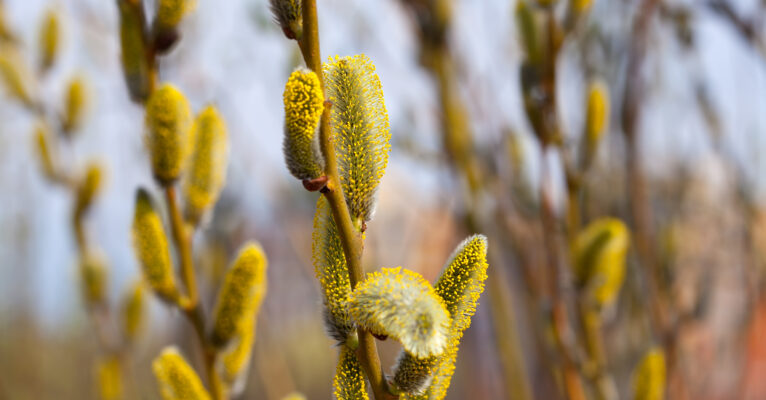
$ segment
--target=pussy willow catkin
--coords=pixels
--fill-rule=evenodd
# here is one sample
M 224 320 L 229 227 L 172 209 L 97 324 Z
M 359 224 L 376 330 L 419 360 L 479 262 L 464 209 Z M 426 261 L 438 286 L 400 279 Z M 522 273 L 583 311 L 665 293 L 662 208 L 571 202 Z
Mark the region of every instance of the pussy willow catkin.
M 317 75 L 312 71 L 300 67 L 291 74 L 285 87 L 283 98 L 285 113 L 285 120 L 283 150 L 288 169 L 292 175 L 301 180 L 310 180 L 320 177 L 324 172 L 324 161 L 320 149 L 317 129 L 323 109 L 324 98 Z
M 601 218 L 588 225 L 577 237 L 573 246 L 574 274 L 577 285 L 587 291 L 595 303 L 600 306 L 610 304 L 615 301 L 624 280 L 626 268 L 625 261 L 630 240 L 628 229 L 623 222 L 615 218 Z
M 369 400 L 367 392 L 367 383 L 355 352 L 346 346 L 341 346 L 339 358 L 333 382 L 335 398 L 339 400 Z
M 188 102 L 182 93 L 171 84 L 165 84 L 152 93 L 146 105 L 146 112 L 145 121 L 146 131 L 144 139 L 151 158 L 152 170 L 156 179 L 163 185 L 168 185 L 178 179 L 184 167 L 190 152 L 193 141 L 191 128 L 192 124 L 191 110 Z
M 272 14 L 283 31 L 286 37 L 290 39 L 300 39 L 302 35 L 302 14 L 301 10 L 302 4 L 302 0 L 270 0 Z
M 138 189 L 136 197 L 136 201 L 132 231 L 135 253 L 140 264 L 146 281 L 153 290 L 162 298 L 169 301 L 177 299 L 178 292 L 173 273 L 169 247 L 167 237 L 160 218 L 147 191 L 143 189 Z
M 167 347 L 162 352 L 152 363 L 152 369 L 158 383 L 163 400 L 210 400 L 210 396 L 204 387 L 198 375 L 180 354 L 175 347 Z

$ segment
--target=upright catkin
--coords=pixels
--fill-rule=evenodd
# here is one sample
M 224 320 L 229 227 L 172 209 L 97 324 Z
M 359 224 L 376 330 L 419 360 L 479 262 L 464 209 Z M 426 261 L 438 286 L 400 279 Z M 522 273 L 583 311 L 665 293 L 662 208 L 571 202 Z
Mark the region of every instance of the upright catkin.
M 332 104 L 330 120 L 338 163 L 338 170 L 343 190 L 352 218 L 356 220 L 369 221 L 374 213 L 377 189 L 387 165 L 391 138 L 388 116 L 384 101 L 382 87 L 374 66 L 366 55 L 359 55 L 351 57 L 331 57 L 323 67 L 325 79 L 325 96 Z
M 63 124 L 62 128 L 66 134 L 70 134 L 81 127 L 85 115 L 85 111 L 87 103 L 87 96 L 84 78 L 77 76 L 68 81 L 64 102 Z
M 590 146 L 594 146 L 598 143 L 605 132 L 607 127 L 609 116 L 609 97 L 607 88 L 604 83 L 596 81 L 590 84 L 587 101 L 586 118 L 586 137 Z
M 140 281 L 133 284 L 128 290 L 123 299 L 121 311 L 123 333 L 126 339 L 130 342 L 134 342 L 142 330 L 146 320 L 146 307 L 145 303 L 144 286 Z
M 624 280 L 626 268 L 625 262 L 630 240 L 630 236 L 627 226 L 617 218 L 602 218 L 592 222 L 576 237 L 573 247 L 573 261 L 575 280 L 576 284 L 587 293 L 597 306 L 605 306 L 615 301 Z
M 60 34 L 59 18 L 57 14 L 54 10 L 50 9 L 45 14 L 40 26 L 39 37 L 40 63 L 41 69 L 44 71 L 48 70 L 55 62 L 60 49 Z
M 283 98 L 285 113 L 285 121 L 283 147 L 284 156 L 288 169 L 293 176 L 302 180 L 310 180 L 320 177 L 324 172 L 324 162 L 319 145 L 318 127 L 323 109 L 324 98 L 318 76 L 313 71 L 303 68 L 298 68 L 290 75 L 283 94 Z
M 219 355 L 217 369 L 219 374 L 230 389 L 232 395 L 237 396 L 245 387 L 245 383 L 250 363 L 253 346 L 255 339 L 256 317 L 252 316 L 239 327 L 237 332 L 228 347 Z
M 101 400 L 119 400 L 123 398 L 122 367 L 118 356 L 108 356 L 99 361 L 97 368 L 99 392 Z
M 661 400 L 665 398 L 666 368 L 664 351 L 658 347 L 652 347 L 644 356 L 637 367 L 634 373 L 633 380 L 634 400 Z
M 177 298 L 178 292 L 173 273 L 169 247 L 167 237 L 161 220 L 147 191 L 141 188 L 137 192 L 135 209 L 132 229 L 134 246 L 137 258 L 141 266 L 146 281 L 156 294 L 165 300 L 172 301 Z
M 339 400 L 369 400 L 367 392 L 367 384 L 355 352 L 346 346 L 340 346 L 340 353 L 335 376 L 333 382 L 335 398 Z
M 101 189 L 102 185 L 103 177 L 102 167 L 100 163 L 94 161 L 89 163 L 86 168 L 84 175 L 81 179 L 77 187 L 75 206 L 75 215 L 82 215 L 91 205 Z
M 53 159 L 50 150 L 50 146 L 47 127 L 43 124 L 37 124 L 35 128 L 35 142 L 37 153 L 42 170 L 48 180 L 54 181 L 57 176 Z
M 252 242 L 243 247 L 233 265 L 227 273 L 216 304 L 212 337 L 212 342 L 220 347 L 225 345 L 240 331 L 241 327 L 254 317 L 255 311 L 259 308 L 266 291 L 266 277 L 267 259 L 260 245 Z
M 85 303 L 89 306 L 95 306 L 104 302 L 106 296 L 108 273 L 108 269 L 106 266 L 106 260 L 102 253 L 92 250 L 87 250 L 81 255 L 79 268 L 81 277 L 82 292 Z
M 183 178 L 184 211 L 186 219 L 195 224 L 208 209 L 214 205 L 225 183 L 228 152 L 228 136 L 225 121 L 218 111 L 214 106 L 208 106 L 199 113 L 194 122 L 192 135 L 194 143 L 187 170 Z
M 158 383 L 163 400 L 211 400 L 210 396 L 204 387 L 199 377 L 192 368 L 180 354 L 175 347 L 166 347 L 156 359 L 152 362 L 152 369 Z
M 176 88 L 169 84 L 165 84 L 152 93 L 146 105 L 146 113 L 145 120 L 146 132 L 144 139 L 150 155 L 153 173 L 159 183 L 166 186 L 174 182 L 180 175 L 190 152 L 193 141 L 191 129 L 192 125 L 191 110 L 188 102 L 182 93 Z
M 193 11 L 196 2 L 193 0 L 159 0 L 157 3 L 157 11 L 155 19 L 156 25 L 161 29 L 169 29 L 174 28 L 179 25 L 184 16 Z
M 136 102 L 142 102 L 146 100 L 150 93 L 151 78 L 149 64 L 147 56 L 147 42 L 143 9 L 141 2 L 126 0 L 118 0 L 120 28 L 121 62 L 125 80 L 131 99 Z

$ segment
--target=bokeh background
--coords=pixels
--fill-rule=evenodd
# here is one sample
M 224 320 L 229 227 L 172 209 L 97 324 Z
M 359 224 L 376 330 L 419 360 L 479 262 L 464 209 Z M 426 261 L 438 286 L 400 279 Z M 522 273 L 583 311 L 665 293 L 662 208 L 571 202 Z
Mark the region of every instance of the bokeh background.
M 488 235 L 490 244 L 490 289 L 502 294 L 493 302 L 486 291 L 459 353 L 457 370 L 448 399 L 516 399 L 503 346 L 517 341 L 534 398 L 553 399 L 560 397 L 539 347 L 544 338 L 545 301 L 539 302 L 527 276 L 544 265 L 545 253 L 537 213 L 540 185 L 549 185 L 556 214 L 563 219 L 566 189 L 562 163 L 554 151 L 543 152 L 525 114 L 520 76 L 523 55 L 512 0 L 453 0 L 447 39 L 451 65 L 450 90 L 464 112 L 469 150 L 487 181 L 478 195 L 470 195 L 469 183 L 444 147 L 443 87 L 424 64 L 416 10 L 428 1 L 318 0 L 322 56 L 367 54 L 376 66 L 384 90 L 392 134 L 390 164 L 380 186 L 377 212 L 368 229 L 364 262 L 367 270 L 403 265 L 433 280 L 456 244 L 474 228 Z M 675 314 L 676 372 L 686 399 L 766 399 L 766 298 L 761 295 L 766 269 L 766 120 L 766 2 L 758 0 L 657 1 L 646 30 L 647 49 L 640 72 L 643 87 L 636 143 L 648 190 L 652 247 L 663 272 L 664 304 Z M 311 263 L 311 231 L 316 194 L 308 193 L 287 173 L 282 157 L 282 92 L 289 73 L 302 62 L 298 48 L 273 22 L 266 0 L 201 0 L 181 27 L 182 40 L 160 63 L 160 78 L 181 88 L 197 111 L 208 103 L 216 104 L 228 123 L 230 148 L 227 184 L 210 220 L 194 239 L 208 311 L 216 292 L 215 277 L 245 240 L 260 240 L 269 258 L 269 292 L 260 315 L 252 365 L 244 399 L 276 399 L 297 390 L 311 399 L 330 398 L 337 351 L 321 325 L 321 298 Z M 93 325 L 82 305 L 75 241 L 70 228 L 71 193 L 47 182 L 39 167 L 33 140 L 34 116 L 5 93 L 0 99 L 0 399 L 97 399 L 95 363 L 99 355 Z M 97 0 L 3 0 L 4 22 L 15 31 L 26 63 L 36 65 L 39 24 L 48 9 L 59 13 L 62 30 L 60 60 L 37 86 L 42 100 L 59 108 L 66 80 L 77 73 L 86 79 L 90 96 L 87 119 L 76 140 L 61 142 L 62 162 L 75 169 L 96 158 L 107 167 L 107 183 L 87 219 L 87 233 L 110 260 L 109 300 L 115 305 L 140 274 L 129 237 L 136 189 L 143 186 L 157 193 L 142 140 L 143 110 L 130 100 L 121 74 L 117 3 Z M 611 91 L 610 123 L 589 178 L 585 221 L 610 214 L 632 223 L 622 112 L 636 18 L 645 2 L 634 0 L 595 0 L 590 11 L 566 38 L 557 65 L 557 112 L 566 147 L 581 139 L 588 81 L 599 76 Z M 626 282 L 616 305 L 607 311 L 605 329 L 609 360 L 621 398 L 631 398 L 632 369 L 652 340 L 647 324 L 647 290 L 639 258 L 631 249 Z M 152 298 L 148 325 L 132 351 L 127 398 L 159 398 L 149 364 L 163 346 L 176 343 L 196 362 L 196 340 L 183 316 Z M 380 341 L 383 364 L 392 365 L 399 346 Z

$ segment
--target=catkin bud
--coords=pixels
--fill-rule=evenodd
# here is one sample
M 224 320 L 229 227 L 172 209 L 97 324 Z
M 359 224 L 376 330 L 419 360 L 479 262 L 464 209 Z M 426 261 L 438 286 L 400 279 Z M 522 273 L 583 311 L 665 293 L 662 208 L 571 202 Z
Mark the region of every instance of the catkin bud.
M 666 368 L 664 351 L 658 347 L 654 347 L 647 352 L 634 372 L 633 380 L 634 400 L 660 400 L 664 399 L 666 376 Z
M 105 300 L 107 287 L 108 271 L 105 257 L 99 252 L 91 250 L 81 256 L 79 269 L 81 277 L 82 292 L 85 303 L 89 306 L 95 306 L 102 303 Z
M 366 385 L 366 381 L 357 357 L 354 351 L 345 346 L 341 346 L 340 353 L 335 376 L 333 382 L 335 398 L 339 400 L 369 400 Z
M 616 298 L 623 283 L 626 269 L 625 260 L 629 244 L 629 231 L 623 222 L 614 218 L 602 218 L 591 223 L 577 236 L 573 248 L 573 261 L 575 279 L 577 284 L 581 289 L 585 289 L 597 306 L 602 306 L 612 303 Z
M 78 185 L 75 207 L 75 215 L 82 215 L 89 208 L 100 189 L 102 185 L 102 169 L 98 162 L 91 162 L 86 168 L 84 177 L 81 180 Z
M 199 113 L 194 122 L 192 136 L 194 143 L 187 170 L 183 177 L 184 211 L 187 220 L 196 223 L 206 211 L 214 205 L 225 183 L 228 152 L 227 132 L 225 122 L 214 106 L 208 106 Z
M 122 321 L 124 336 L 130 341 L 135 341 L 142 330 L 146 320 L 146 315 L 144 289 L 144 285 L 139 281 L 134 284 L 126 293 L 123 299 L 122 306 Z
M 235 397 L 239 395 L 245 387 L 246 378 L 250 363 L 255 336 L 255 317 L 253 316 L 244 322 L 231 342 L 218 358 L 217 370 L 220 375 L 229 388 L 232 396 Z
M 82 77 L 74 77 L 69 81 L 64 100 L 65 108 L 63 118 L 63 131 L 68 134 L 80 128 L 85 114 L 87 103 L 87 97 L 85 81 Z
M 165 84 L 152 93 L 146 105 L 145 123 L 146 127 L 145 141 L 151 157 L 152 168 L 155 178 L 163 185 L 168 185 L 172 183 L 179 177 L 190 152 L 191 145 L 193 140 L 191 130 L 192 122 L 190 106 L 183 94 L 173 86 L 169 84 Z
M 56 172 L 53 160 L 50 151 L 50 147 L 47 128 L 43 124 L 38 124 L 35 129 L 35 141 L 37 153 L 41 167 L 45 175 L 49 180 L 54 181 L 56 178 Z
M 357 323 L 374 334 L 388 336 L 400 341 L 404 349 L 417 358 L 423 358 L 441 354 L 447 344 L 449 330 L 452 320 L 442 300 L 427 281 L 417 273 L 398 267 L 396 268 L 384 268 L 379 272 L 370 273 L 367 279 L 356 287 L 350 296 L 348 305 L 349 313 Z
M 219 293 L 215 311 L 214 324 L 211 341 L 220 347 L 228 343 L 247 322 L 253 318 L 261 303 L 266 291 L 266 277 L 267 259 L 259 244 L 249 243 L 242 249 L 233 265 L 227 273 L 222 287 Z
M 144 102 L 149 95 L 151 82 L 149 64 L 147 56 L 147 41 L 145 29 L 145 20 L 142 2 L 130 0 L 118 0 L 120 25 L 121 62 L 126 83 L 131 99 L 136 102 Z
M 59 19 L 57 13 L 53 10 L 48 10 L 45 15 L 40 26 L 39 39 L 41 69 L 46 72 L 54 63 L 60 47 L 60 34 Z
M 302 0 L 270 0 L 271 10 L 274 17 L 288 39 L 294 39 L 299 40 L 302 36 Z
M 586 136 L 589 146 L 594 147 L 596 146 L 605 132 L 608 123 L 609 115 L 609 96 L 607 87 L 602 82 L 595 82 L 590 85 L 587 102 L 586 119 Z
M 161 29 L 172 29 L 178 26 L 184 16 L 191 12 L 197 4 L 194 0 L 158 0 L 157 11 L 155 19 L 155 25 Z
M 374 214 L 377 187 L 385 172 L 390 146 L 390 136 L 388 116 L 384 102 L 382 87 L 372 62 L 364 54 L 351 57 L 331 57 L 323 67 L 326 79 L 326 97 L 332 104 L 330 122 L 333 132 L 341 184 L 351 214 L 354 219 L 369 221 Z
M 137 191 L 135 210 L 132 230 L 135 251 L 143 272 L 145 279 L 151 288 L 164 300 L 171 301 L 177 298 L 178 294 L 173 273 L 168 243 L 162 222 L 147 191 L 142 188 Z
M 158 357 L 153 361 L 152 366 L 153 371 L 158 383 L 161 395 L 164 400 L 210 400 L 210 396 L 204 387 L 198 375 L 181 355 L 175 347 L 166 347 Z
M 351 289 L 348 268 L 337 228 L 332 215 L 329 204 L 324 196 L 320 196 L 317 203 L 317 208 L 314 220 L 314 228 L 312 236 L 312 258 L 317 278 L 320 283 L 325 307 L 324 320 L 329 335 L 340 343 L 345 342 L 349 334 L 353 329 L 353 325 L 348 314 L 347 305 Z
M 20 102 L 27 106 L 33 106 L 33 101 L 30 93 L 31 75 L 20 54 L 14 49 L 7 45 L 0 45 L 0 76 L 10 95 Z
M 119 358 L 116 356 L 110 356 L 99 361 L 97 374 L 100 397 L 103 400 L 119 400 L 123 398 L 122 366 L 121 366 Z
M 487 252 L 487 238 L 482 235 L 474 235 L 463 241 L 455 250 L 446 265 L 434 288 L 435 292 L 442 298 L 447 309 L 452 318 L 446 349 L 441 356 L 419 359 L 405 352 L 400 353 L 395 371 L 394 383 L 402 392 L 413 394 L 421 393 L 426 389 L 432 394 L 431 398 L 444 398 L 452 375 L 459 345 L 464 330 L 470 326 L 471 318 L 475 311 L 478 299 L 483 290 L 488 266 L 486 258 Z
M 292 175 L 301 180 L 309 180 L 317 178 L 323 175 L 324 161 L 319 147 L 318 126 L 323 109 L 324 96 L 323 96 L 319 79 L 314 72 L 304 68 L 298 68 L 291 74 L 285 87 L 283 98 L 285 110 L 285 134 L 283 144 L 284 155 L 288 169 Z

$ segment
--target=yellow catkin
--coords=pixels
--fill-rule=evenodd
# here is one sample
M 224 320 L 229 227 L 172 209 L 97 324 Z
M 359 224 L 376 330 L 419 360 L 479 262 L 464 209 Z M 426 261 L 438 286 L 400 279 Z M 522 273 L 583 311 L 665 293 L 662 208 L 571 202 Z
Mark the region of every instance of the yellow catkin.
M 436 293 L 431 285 L 417 273 L 398 267 L 396 268 L 386 268 L 368 275 L 366 279 L 354 289 L 349 299 L 348 307 L 349 313 L 356 323 L 376 334 L 388 336 L 399 341 L 407 352 L 418 358 L 423 358 L 441 354 L 447 344 L 450 326 L 452 321 L 443 301 Z
M 332 215 L 329 204 L 324 196 L 320 196 L 318 200 L 312 237 L 312 258 L 317 278 L 320 282 L 325 308 L 324 320 L 329 335 L 340 343 L 344 342 L 353 328 L 353 324 L 350 320 L 347 309 L 347 303 L 351 290 L 349 274 L 344 253 L 337 228 Z
M 146 319 L 146 308 L 144 292 L 144 285 L 139 281 L 132 285 L 126 293 L 122 302 L 122 325 L 125 338 L 130 341 L 135 341 L 143 329 Z
M 251 316 L 248 320 L 241 325 L 231 343 L 220 355 L 218 359 L 219 363 L 217 367 L 220 375 L 229 388 L 232 396 L 237 396 L 245 387 L 246 378 L 250 363 L 253 346 L 255 339 L 255 331 L 256 327 L 255 316 Z
M 87 91 L 85 81 L 82 77 L 78 76 L 71 79 L 68 84 L 64 100 L 65 107 L 63 117 L 63 130 L 68 133 L 76 130 L 81 127 L 85 114 L 87 103 Z
M 601 218 L 591 223 L 577 236 L 573 248 L 573 259 L 574 273 L 577 285 L 588 293 L 598 306 L 603 306 L 615 301 L 624 280 L 626 268 L 625 261 L 630 240 L 628 229 L 622 221 L 614 218 Z
M 584 12 L 588 10 L 592 4 L 593 0 L 572 0 L 572 7 L 576 12 L 580 13 Z
M 665 398 L 666 369 L 665 356 L 663 350 L 658 347 L 654 347 L 647 352 L 635 370 L 633 377 L 634 400 L 661 400 Z
M 294 392 L 295 393 L 291 393 L 282 398 L 282 400 L 307 400 L 305 396 L 304 395 L 300 393 Z
M 26 105 L 31 106 L 33 102 L 30 92 L 31 76 L 30 72 L 18 51 L 9 45 L 4 45 L 0 44 L 0 76 L 10 95 L 20 102 Z
M 99 252 L 92 250 L 88 250 L 85 254 L 81 256 L 79 269 L 81 277 L 82 292 L 85 303 L 90 306 L 94 306 L 103 302 L 106 297 L 108 274 L 105 257 Z
M 75 211 L 76 215 L 80 215 L 86 211 L 91 205 L 102 187 L 103 174 L 101 165 L 97 162 L 92 162 L 86 167 L 85 172 L 78 185 L 75 207 Z
M 609 118 L 609 96 L 607 88 L 602 82 L 595 82 L 590 85 L 587 102 L 586 119 L 586 137 L 590 146 L 595 146 L 600 140 L 606 131 Z
M 137 102 L 143 102 L 149 95 L 151 82 L 147 55 L 147 40 L 144 25 L 144 16 L 142 2 L 127 0 L 118 0 L 120 23 L 121 62 L 126 83 L 131 99 Z
M 323 109 L 324 98 L 318 77 L 314 72 L 304 68 L 298 68 L 291 74 L 286 84 L 283 96 L 285 115 L 285 122 L 283 146 L 284 155 L 288 169 L 292 175 L 301 180 L 308 180 L 320 177 L 323 173 L 324 163 L 320 150 L 317 129 Z
M 302 0 L 270 0 L 271 11 L 275 19 L 285 34 L 288 39 L 300 39 L 302 35 Z
M 204 213 L 215 204 L 225 183 L 228 151 L 228 137 L 225 121 L 214 106 L 208 106 L 199 113 L 194 122 L 192 136 L 195 141 L 183 181 L 184 207 L 186 219 L 194 223 L 198 222 Z
M 155 23 L 162 29 L 174 28 L 180 23 L 184 16 L 193 11 L 196 5 L 195 0 L 158 0 L 157 11 Z
M 333 382 L 335 398 L 339 400 L 369 400 L 366 385 L 366 381 L 356 355 L 354 351 L 345 346 L 341 346 L 341 348 L 335 376 Z
M 118 400 L 123 399 L 123 392 L 122 369 L 119 358 L 115 356 L 108 356 L 100 361 L 97 368 L 98 382 L 100 398 L 102 400 Z
M 157 381 L 161 395 L 164 400 L 210 400 L 211 397 L 205 389 L 198 375 L 181 355 L 175 347 L 166 347 L 158 357 L 152 362 L 152 368 Z
M 248 243 L 242 249 L 233 265 L 227 273 L 216 304 L 212 340 L 217 346 L 225 346 L 254 315 L 260 306 L 266 291 L 266 277 L 267 259 L 260 245 L 253 243 Z
M 146 281 L 153 290 L 162 298 L 169 301 L 175 300 L 178 294 L 173 273 L 169 247 L 167 237 L 160 218 L 147 191 L 140 188 L 137 193 L 134 217 L 132 230 L 135 253 L 140 264 Z
M 54 10 L 48 10 L 44 16 L 40 26 L 39 37 L 40 59 L 42 69 L 45 70 L 49 69 L 54 63 L 60 47 L 60 35 L 59 18 L 57 14 Z
M 372 62 L 364 55 L 330 58 L 323 68 L 326 79 L 326 97 L 332 104 L 330 122 L 333 132 L 341 184 L 352 218 L 369 221 L 374 213 L 376 192 L 387 165 L 391 138 L 387 111 L 384 102 L 382 87 Z
M 56 179 L 56 172 L 52 156 L 50 151 L 50 147 L 48 135 L 48 131 L 45 125 L 39 123 L 35 128 L 35 142 L 37 153 L 42 170 L 46 177 L 52 181 Z
M 455 250 L 446 265 L 434 288 L 436 292 L 443 300 L 452 319 L 447 346 L 443 354 L 439 357 L 419 359 L 405 352 L 400 355 L 395 369 L 394 384 L 405 393 L 405 398 L 418 398 L 441 399 L 445 396 L 451 380 L 459 346 L 464 330 L 469 327 L 487 276 L 487 238 L 482 235 L 474 235 L 463 241 Z
M 146 128 L 145 141 L 151 157 L 152 169 L 155 177 L 162 185 L 169 185 L 179 177 L 190 152 L 193 139 L 191 110 L 188 102 L 182 93 L 171 84 L 165 84 L 151 94 L 146 106 L 145 124 Z

